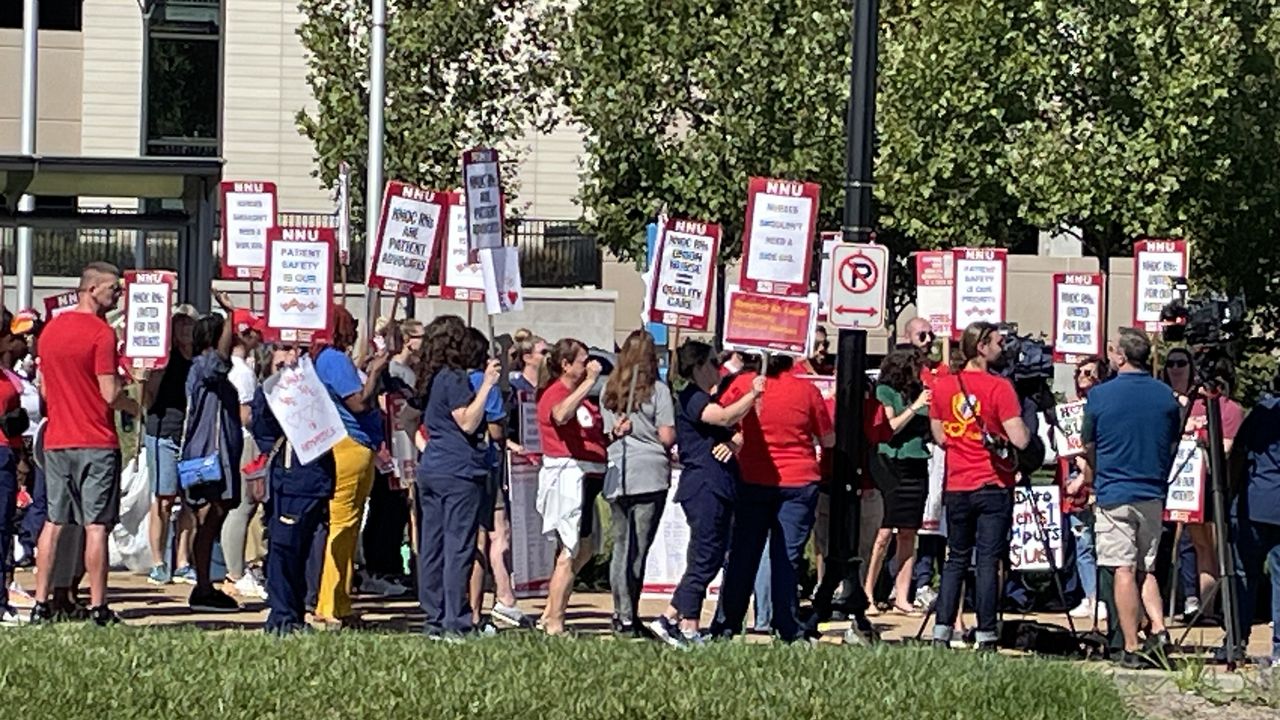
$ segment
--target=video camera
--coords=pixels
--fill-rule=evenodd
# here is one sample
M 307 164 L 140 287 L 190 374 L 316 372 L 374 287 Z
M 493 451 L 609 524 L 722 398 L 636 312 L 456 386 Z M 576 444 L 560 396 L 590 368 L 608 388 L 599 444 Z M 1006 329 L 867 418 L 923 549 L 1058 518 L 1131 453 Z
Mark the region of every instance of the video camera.
M 1169 342 L 1184 342 L 1193 346 L 1218 346 L 1239 339 L 1246 326 L 1246 306 L 1243 294 L 1228 298 L 1224 293 L 1213 293 L 1205 297 L 1193 298 L 1189 297 L 1187 278 L 1174 278 L 1173 283 L 1173 299 L 1161 310 L 1162 338 Z
M 1017 323 L 1000 323 L 997 328 L 1005 337 L 1002 355 L 994 370 L 1000 375 L 1012 381 L 1020 399 L 1032 399 L 1041 411 L 1053 408 L 1054 400 L 1049 384 L 1054 375 L 1053 356 L 1051 348 L 1042 338 L 1036 338 L 1029 335 L 1019 335 Z

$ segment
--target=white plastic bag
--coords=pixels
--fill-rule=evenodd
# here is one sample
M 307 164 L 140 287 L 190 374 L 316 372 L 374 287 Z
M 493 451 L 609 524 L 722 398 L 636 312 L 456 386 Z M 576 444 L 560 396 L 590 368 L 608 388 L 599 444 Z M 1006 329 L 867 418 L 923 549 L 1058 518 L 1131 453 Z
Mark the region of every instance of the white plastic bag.
M 152 561 L 149 537 L 149 520 L 152 497 L 148 459 L 146 452 L 140 452 L 125 465 L 121 477 L 120 518 L 109 538 L 109 560 L 111 567 L 125 567 L 133 572 L 144 573 L 150 569 Z

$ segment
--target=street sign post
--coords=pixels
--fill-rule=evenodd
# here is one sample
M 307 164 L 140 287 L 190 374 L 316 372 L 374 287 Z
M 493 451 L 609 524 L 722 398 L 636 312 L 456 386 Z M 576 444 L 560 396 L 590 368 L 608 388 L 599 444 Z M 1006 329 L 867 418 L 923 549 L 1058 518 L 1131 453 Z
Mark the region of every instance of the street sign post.
M 889 254 L 886 247 L 877 244 L 845 243 L 834 247 L 832 251 L 830 288 L 831 298 L 828 313 L 829 322 L 837 327 L 863 330 L 883 328 L 887 295 L 889 267 Z

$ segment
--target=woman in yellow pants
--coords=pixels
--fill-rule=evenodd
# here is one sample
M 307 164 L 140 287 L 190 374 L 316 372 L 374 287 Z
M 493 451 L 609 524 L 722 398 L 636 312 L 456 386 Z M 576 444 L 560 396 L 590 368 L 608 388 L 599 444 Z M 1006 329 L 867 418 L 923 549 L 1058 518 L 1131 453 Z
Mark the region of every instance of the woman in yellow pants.
M 383 350 L 375 354 L 366 368 L 366 377 L 362 379 L 347 351 L 356 340 L 357 322 L 345 308 L 335 305 L 333 338 L 330 344 L 312 348 L 317 374 L 333 398 L 348 433 L 333 449 L 336 469 L 335 490 L 329 509 L 329 530 L 315 613 L 316 622 L 327 626 L 359 627 L 363 624 L 353 613 L 350 597 L 354 560 L 363 508 L 373 485 L 375 451 L 383 441 L 383 421 L 377 402 L 379 379 L 390 357 Z

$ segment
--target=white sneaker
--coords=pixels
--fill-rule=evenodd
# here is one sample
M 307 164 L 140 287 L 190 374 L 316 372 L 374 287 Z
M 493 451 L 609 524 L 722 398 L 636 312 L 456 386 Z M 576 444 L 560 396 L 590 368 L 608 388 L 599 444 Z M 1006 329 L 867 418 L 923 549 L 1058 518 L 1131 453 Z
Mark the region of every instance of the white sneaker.
M 255 598 L 264 600 L 268 597 L 267 592 L 254 575 L 247 571 L 234 585 L 236 594 L 244 598 Z
M 15 627 L 26 623 L 29 619 L 10 606 L 0 606 L 0 626 Z
M 1106 603 L 1098 603 L 1096 607 L 1096 617 L 1098 621 L 1103 621 L 1108 619 L 1108 612 Z
M 492 620 L 516 629 L 528 627 L 531 623 L 527 615 L 521 611 L 518 607 L 511 606 L 507 606 L 501 603 L 495 602 L 492 607 L 490 616 Z
M 1200 611 L 1200 602 L 1199 597 L 1187 597 L 1184 603 L 1183 618 L 1190 618 Z
M 1094 604 L 1089 598 L 1084 598 L 1076 607 L 1069 612 L 1070 617 L 1075 618 L 1093 618 Z
M 368 575 L 362 579 L 359 588 L 361 593 L 373 595 L 385 598 L 394 598 L 409 594 L 409 588 L 393 580 L 378 576 Z
M 8 606 L 19 609 L 29 609 L 35 606 L 35 602 L 34 597 L 24 590 L 18 582 L 15 580 L 7 587 Z

